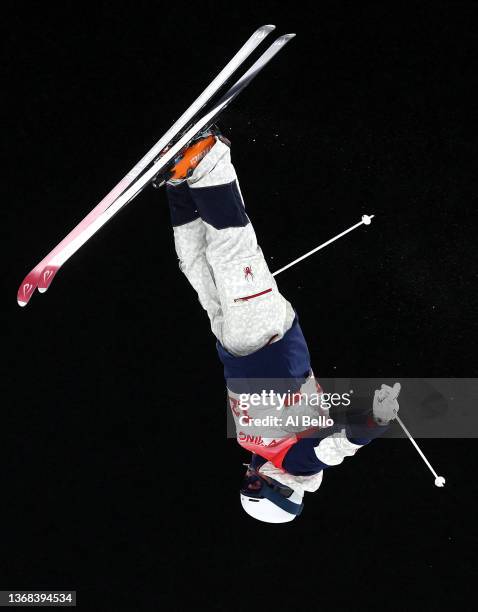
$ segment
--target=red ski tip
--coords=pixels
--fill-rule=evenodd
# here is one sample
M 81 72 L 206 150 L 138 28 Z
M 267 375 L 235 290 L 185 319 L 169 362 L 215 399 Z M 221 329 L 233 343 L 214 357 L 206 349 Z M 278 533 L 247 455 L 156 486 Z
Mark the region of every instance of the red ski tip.
M 37 274 L 30 273 L 24 280 L 20 286 L 17 295 L 17 301 L 20 307 L 24 307 L 28 303 L 32 296 L 34 291 L 37 286 Z
M 46 292 L 52 282 L 55 275 L 59 268 L 56 266 L 46 266 L 42 271 L 38 283 L 38 289 L 40 293 Z

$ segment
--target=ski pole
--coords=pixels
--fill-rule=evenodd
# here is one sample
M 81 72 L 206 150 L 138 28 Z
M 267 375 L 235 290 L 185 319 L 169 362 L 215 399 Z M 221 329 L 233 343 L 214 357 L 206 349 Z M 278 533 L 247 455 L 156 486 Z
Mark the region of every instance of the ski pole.
M 414 446 L 421 457 L 428 467 L 435 478 L 434 484 L 438 487 L 443 487 L 446 481 L 444 477 L 438 475 L 416 442 L 403 423 L 400 418 L 396 414 L 396 419 L 408 437 L 410 441 Z
M 301 256 L 273 273 L 272 276 L 275 276 L 289 268 L 327 246 L 338 239 L 362 225 L 370 225 L 372 218 L 376 215 L 363 215 L 361 221 L 342 232 L 310 251 Z

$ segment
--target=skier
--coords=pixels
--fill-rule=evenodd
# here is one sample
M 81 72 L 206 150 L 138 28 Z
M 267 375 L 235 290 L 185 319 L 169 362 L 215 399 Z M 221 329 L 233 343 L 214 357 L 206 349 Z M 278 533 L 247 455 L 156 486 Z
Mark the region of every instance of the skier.
M 229 402 L 236 425 L 238 443 L 253 454 L 241 487 L 240 499 L 243 509 L 253 518 L 272 524 L 292 521 L 302 510 L 304 492 L 317 490 L 321 483 L 324 469 L 338 465 L 374 438 L 380 436 L 397 413 L 400 386 L 397 382 L 393 388 L 385 385 L 375 393 L 372 405 L 350 412 L 354 417 L 330 426 L 310 427 L 302 424 L 305 416 L 330 416 L 329 405 L 307 405 L 303 400 L 324 394 L 311 369 L 309 353 L 296 313 L 290 303 L 282 296 L 268 267 L 246 211 L 235 170 L 231 162 L 229 141 L 215 129 L 200 136 L 176 162 L 167 182 L 167 193 L 176 249 L 181 269 L 197 293 L 201 304 L 208 314 L 212 330 L 217 339 L 217 350 L 224 367 Z M 276 417 L 275 421 L 264 429 L 247 429 L 257 416 Z M 288 425 L 284 416 L 302 417 Z M 262 393 L 260 401 L 253 406 L 251 397 Z

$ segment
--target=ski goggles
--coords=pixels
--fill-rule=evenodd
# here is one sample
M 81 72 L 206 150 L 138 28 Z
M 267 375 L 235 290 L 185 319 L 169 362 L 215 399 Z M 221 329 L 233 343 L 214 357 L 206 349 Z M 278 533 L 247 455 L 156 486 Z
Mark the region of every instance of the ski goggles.
M 303 508 L 303 504 L 297 504 L 289 499 L 293 493 L 293 489 L 285 485 L 270 477 L 265 478 L 253 469 L 249 467 L 243 480 L 240 492 L 245 496 L 254 499 L 268 499 L 276 505 L 286 511 L 295 515 L 299 515 Z

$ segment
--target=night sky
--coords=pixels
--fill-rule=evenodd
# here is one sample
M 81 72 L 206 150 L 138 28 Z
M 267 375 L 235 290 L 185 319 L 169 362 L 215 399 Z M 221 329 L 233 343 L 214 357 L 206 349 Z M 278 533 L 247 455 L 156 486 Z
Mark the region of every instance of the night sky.
M 0 589 L 77 589 L 79 605 L 86 610 L 155 610 L 171 596 L 169 609 L 186 610 L 186 595 L 214 609 L 297 608 L 367 609 L 374 604 L 393 609 L 441 610 L 460 603 L 471 610 L 472 577 L 476 574 L 476 528 L 471 520 L 477 493 L 475 440 L 421 440 L 422 448 L 447 479 L 447 487 L 439 490 L 408 440 L 378 440 L 325 476 L 321 490 L 309 496 L 301 519 L 282 527 L 257 524 L 242 514 L 237 493 L 247 454 L 225 435 L 225 387 L 208 321 L 177 265 L 164 190 L 146 189 L 66 264 L 45 296 L 35 295 L 25 309 L 18 308 L 14 296 L 23 277 L 108 192 L 169 127 L 258 26 L 269 23 L 297 35 L 222 116 L 219 125 L 229 139 L 247 209 L 270 267 L 274 270 L 360 220 L 362 214 L 376 214 L 374 221 L 278 277 L 279 288 L 299 313 L 317 377 L 381 377 L 388 383 L 408 377 L 474 377 L 477 371 L 476 114 L 478 6 L 472 2 L 368 3 L 320 2 L 312 9 L 290 2 L 220 3 L 204 2 L 179 5 L 154 2 L 85 2 L 4 4 L 4 137 L 7 149 L 3 180 L 2 225 L 6 252 L 2 287 L 3 305 L 4 387 L 2 407 L 2 471 L 3 487 Z

